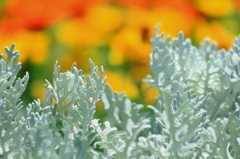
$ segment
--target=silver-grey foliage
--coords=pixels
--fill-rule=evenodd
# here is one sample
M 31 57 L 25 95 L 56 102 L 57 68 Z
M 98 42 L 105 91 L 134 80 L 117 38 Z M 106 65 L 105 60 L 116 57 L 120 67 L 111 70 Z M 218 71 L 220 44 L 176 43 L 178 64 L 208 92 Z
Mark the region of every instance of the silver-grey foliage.
M 0 158 L 31 159 L 80 159 L 96 158 L 113 159 L 138 158 L 142 159 L 149 158 L 164 158 L 168 159 L 177 158 L 189 159 L 196 158 L 238 158 L 240 154 L 240 98 L 239 94 L 240 88 L 240 37 L 237 37 L 231 50 L 217 50 L 217 45 L 207 40 L 202 43 L 199 48 L 193 46 L 190 39 L 184 39 L 183 33 L 180 32 L 178 37 L 171 40 L 169 36 L 165 39 L 163 34 L 157 36 L 158 26 L 152 40 L 152 52 L 150 56 L 150 68 L 153 75 L 147 75 L 144 81 L 149 83 L 149 88 L 157 87 L 159 95 L 156 99 L 159 103 L 155 106 L 148 106 L 149 110 L 143 110 L 143 105 L 134 103 L 123 93 L 119 94 L 111 90 L 110 86 L 106 84 L 103 68 L 96 67 L 90 59 L 92 69 L 90 75 L 84 76 L 82 70 L 77 69 L 76 63 L 73 64 L 71 70 L 60 74 L 60 66 L 55 64 L 52 84 L 46 80 L 45 91 L 45 99 L 42 104 L 40 100 L 36 100 L 25 107 L 20 98 L 26 87 L 29 76 L 27 72 L 23 78 L 16 78 L 22 64 L 18 63 L 19 52 L 14 52 L 14 44 L 9 48 L 4 48 L 7 55 L 6 61 L 0 55 Z M 98 101 L 102 103 L 107 113 L 105 117 L 100 120 L 94 118 Z M 23 111 L 27 113 L 19 113 Z

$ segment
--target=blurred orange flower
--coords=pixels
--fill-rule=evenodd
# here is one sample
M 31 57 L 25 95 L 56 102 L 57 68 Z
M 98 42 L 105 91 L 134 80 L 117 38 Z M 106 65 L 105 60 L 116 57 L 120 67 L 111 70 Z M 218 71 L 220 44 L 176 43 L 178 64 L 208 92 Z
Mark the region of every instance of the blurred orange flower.
M 7 18 L 14 19 L 17 21 L 25 28 L 37 30 L 54 23 L 67 16 L 68 16 L 66 5 L 68 4 L 66 1 L 62 0 L 34 0 L 11 0 L 5 3 L 7 3 L 7 7 L 6 9 L 7 13 Z

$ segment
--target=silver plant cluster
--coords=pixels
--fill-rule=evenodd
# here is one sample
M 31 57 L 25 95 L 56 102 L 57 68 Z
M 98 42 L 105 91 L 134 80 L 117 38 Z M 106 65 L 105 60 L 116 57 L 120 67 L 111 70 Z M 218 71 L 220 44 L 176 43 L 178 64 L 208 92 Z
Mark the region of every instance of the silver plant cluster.
M 107 83 L 103 68 L 98 69 L 90 59 L 91 69 L 91 75 L 83 75 L 83 71 L 77 69 L 76 62 L 72 65 L 71 70 L 60 74 L 60 66 L 56 64 L 54 68 L 53 80 L 52 84 L 46 80 L 45 89 L 45 98 L 44 102 L 37 100 L 25 106 L 21 100 L 21 96 L 27 85 L 29 76 L 27 72 L 23 78 L 16 78 L 21 66 L 18 62 L 19 52 L 14 51 L 14 43 L 10 48 L 4 47 L 8 57 L 3 61 L 3 54 L 0 58 L 0 159 L 91 159 L 136 159 L 171 159 L 175 158 L 190 159 L 220 158 L 225 159 L 238 158 L 240 154 L 240 47 L 240 37 L 236 38 L 230 50 L 218 50 L 216 44 L 206 40 L 197 48 L 193 46 L 190 39 L 185 39 L 181 31 L 177 38 L 171 40 L 169 36 L 165 38 L 163 34 L 157 35 L 160 26 L 158 26 L 152 39 L 152 52 L 150 56 L 150 68 L 153 75 L 147 75 L 143 82 L 149 83 L 149 89 L 154 87 L 158 89 L 160 95 L 154 99 L 159 103 L 155 106 L 149 105 L 147 111 L 143 105 L 134 103 L 123 93 L 115 93 Z M 102 103 L 107 114 L 101 119 L 95 119 L 96 106 L 98 102 Z

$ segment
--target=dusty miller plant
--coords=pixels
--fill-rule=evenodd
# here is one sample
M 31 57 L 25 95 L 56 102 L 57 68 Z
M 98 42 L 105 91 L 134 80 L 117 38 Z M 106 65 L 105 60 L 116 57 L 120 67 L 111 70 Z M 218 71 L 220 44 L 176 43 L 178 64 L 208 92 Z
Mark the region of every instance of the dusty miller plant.
M 152 39 L 152 52 L 150 56 L 150 68 L 153 75 L 147 75 L 143 82 L 149 83 L 149 88 L 158 88 L 159 96 L 155 98 L 159 103 L 155 106 L 148 105 L 148 111 L 143 110 L 143 105 L 132 102 L 125 94 L 112 91 L 110 86 L 106 84 L 103 67 L 99 69 L 90 59 L 91 75 L 83 75 L 82 70 L 77 69 L 77 63 L 72 64 L 71 70 L 60 74 L 60 67 L 56 62 L 52 83 L 46 80 L 45 89 L 45 101 L 36 100 L 25 106 L 21 100 L 21 96 L 27 85 L 29 76 L 27 72 L 23 78 L 17 78 L 17 74 L 22 65 L 18 62 L 19 52 L 14 51 L 14 43 L 10 48 L 4 47 L 8 57 L 4 61 L 1 54 L 0 69 L 0 158 L 6 159 L 10 158 L 19 159 L 75 159 L 100 158 L 111 159 L 138 158 L 142 159 L 149 158 L 156 159 L 164 158 L 168 159 L 177 158 L 189 159 L 196 158 L 238 158 L 240 154 L 240 112 L 239 108 L 240 74 L 240 37 L 236 38 L 230 50 L 218 50 L 216 44 L 206 40 L 197 48 L 193 46 L 190 39 L 184 39 L 183 32 L 179 33 L 178 37 L 171 40 L 169 36 L 165 39 L 163 34 L 157 36 L 158 26 Z M 95 119 L 96 107 L 98 102 L 102 103 L 107 114 L 102 120 Z M 19 112 L 26 111 L 25 115 Z

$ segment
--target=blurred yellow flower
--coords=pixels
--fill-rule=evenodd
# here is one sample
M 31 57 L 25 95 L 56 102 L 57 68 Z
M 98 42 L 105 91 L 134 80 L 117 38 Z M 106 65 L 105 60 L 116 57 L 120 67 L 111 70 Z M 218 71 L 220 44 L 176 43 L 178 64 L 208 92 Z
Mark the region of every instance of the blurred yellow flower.
M 138 89 L 136 85 L 129 75 L 123 74 L 124 73 L 115 72 L 105 71 L 105 75 L 107 76 L 107 83 L 111 86 L 112 90 L 113 90 L 119 93 L 124 92 L 125 92 L 127 96 L 131 99 L 137 98 L 139 94 L 139 93 Z
M 218 44 L 219 48 L 224 48 L 229 49 L 234 40 L 235 35 L 224 28 L 224 26 L 220 23 L 216 21 L 214 21 L 207 23 L 206 21 L 202 20 L 200 20 L 198 26 L 200 26 L 196 28 L 196 37 L 198 41 L 202 41 L 206 38 L 208 38 L 212 40 L 212 41 L 216 41 Z
M 233 13 L 235 9 L 235 4 L 233 0 L 196 0 L 196 6 L 199 10 L 207 15 L 215 17 L 220 17 L 228 15 Z
M 96 5 L 94 6 L 86 12 L 85 17 L 89 24 L 97 30 L 101 31 L 103 33 L 112 33 L 112 32 L 117 30 L 120 26 L 121 27 L 123 20 L 124 10 L 123 10 L 116 6 L 108 4 L 103 4 L 101 5 Z
M 138 32 L 133 28 L 124 28 L 114 37 L 111 43 L 111 48 L 109 56 L 109 62 L 114 65 L 121 65 L 127 59 L 134 60 L 145 61 L 147 62 L 148 60 L 147 59 L 151 50 L 150 41 L 149 42 L 145 42 L 143 41 L 140 33 Z
M 110 48 L 109 60 L 111 64 L 115 65 L 119 65 L 123 64 L 124 61 L 129 60 L 143 61 L 145 63 L 147 57 L 151 50 L 150 42 L 150 38 L 153 33 L 154 27 L 150 26 L 154 26 L 158 23 L 157 22 L 153 13 L 148 11 L 143 10 L 136 8 L 129 10 L 126 12 L 127 16 L 126 22 L 126 26 L 117 32 L 113 38 L 113 39 L 110 44 Z
M 56 33 L 57 40 L 59 40 L 62 44 L 67 46 L 68 47 L 73 47 L 81 45 L 93 45 L 99 41 L 100 39 L 96 34 L 98 33 L 96 32 L 95 32 L 91 26 L 89 26 L 85 19 L 69 19 L 65 21 L 64 21 L 57 26 Z
M 159 98 L 159 93 L 157 88 L 155 87 L 150 89 L 146 89 L 150 86 L 148 84 L 144 83 L 142 83 L 141 86 L 141 91 L 143 95 L 143 100 L 148 103 L 151 104 L 158 102 L 155 100 L 158 96 Z
M 59 41 L 66 45 L 71 47 L 76 46 L 82 45 L 83 46 L 89 46 L 93 47 L 95 45 L 100 45 L 104 44 L 109 41 L 109 35 L 111 35 L 113 31 L 114 31 L 121 26 L 122 21 L 121 19 L 122 15 L 121 10 L 116 7 L 115 7 L 108 5 L 100 5 L 89 9 L 89 11 L 85 13 L 85 18 L 74 18 L 66 20 L 59 24 L 57 28 L 56 35 Z
M 165 7 L 157 11 L 156 12 L 155 14 L 159 16 L 155 19 L 158 19 L 160 24 L 162 24 L 161 27 L 161 32 L 162 30 L 165 34 L 166 35 L 171 35 L 171 37 L 177 37 L 178 33 L 182 30 L 187 37 L 192 30 L 195 25 L 196 21 L 197 21 L 198 17 L 190 14 L 191 13 L 185 12 L 180 11 L 182 10 L 175 10 L 174 8 L 166 7 Z
M 31 95 L 35 98 L 33 99 L 40 99 L 42 102 L 44 98 L 44 92 L 45 92 L 44 88 L 45 82 L 44 80 L 33 80 L 35 81 L 31 82 L 29 88 L 30 86 L 30 91 Z
M 110 44 L 110 48 L 109 60 L 111 64 L 115 65 L 119 65 L 123 64 L 126 60 L 136 61 L 143 64 L 147 65 L 149 61 L 149 54 L 151 51 L 151 47 L 150 38 L 152 37 L 154 30 L 154 26 L 158 24 L 162 24 L 161 29 L 168 35 L 176 36 L 182 30 L 187 35 L 191 31 L 197 20 L 195 15 L 189 15 L 189 12 L 183 12 L 180 10 L 175 10 L 174 8 L 166 7 L 159 9 L 151 10 L 146 10 L 132 7 L 131 9 L 127 10 L 126 15 L 127 15 L 126 20 L 126 26 L 117 32 Z
M 16 49 L 21 51 L 20 57 L 19 60 L 21 62 L 25 62 L 27 59 L 34 63 L 39 63 L 43 62 L 46 58 L 48 54 L 50 42 L 50 39 L 48 35 L 43 33 L 42 31 L 34 31 L 22 30 L 17 32 L 16 32 L 10 36 L 3 34 L 0 35 L 3 40 L 0 41 L 0 48 L 2 48 L 5 46 L 10 46 L 13 42 L 16 43 Z

